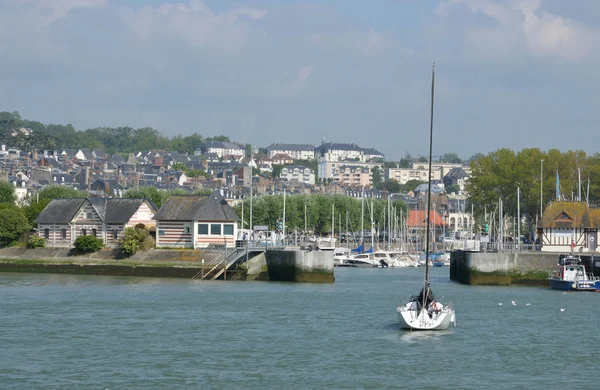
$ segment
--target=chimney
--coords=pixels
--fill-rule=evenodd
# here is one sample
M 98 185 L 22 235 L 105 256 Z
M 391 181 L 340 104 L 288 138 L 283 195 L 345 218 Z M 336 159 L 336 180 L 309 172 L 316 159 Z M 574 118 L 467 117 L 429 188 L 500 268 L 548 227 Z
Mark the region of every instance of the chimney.
M 38 151 L 39 150 L 35 149 L 33 151 L 33 159 L 34 161 L 38 161 Z
M 85 168 L 85 174 L 84 185 L 85 189 L 89 191 L 89 168 L 87 165 Z

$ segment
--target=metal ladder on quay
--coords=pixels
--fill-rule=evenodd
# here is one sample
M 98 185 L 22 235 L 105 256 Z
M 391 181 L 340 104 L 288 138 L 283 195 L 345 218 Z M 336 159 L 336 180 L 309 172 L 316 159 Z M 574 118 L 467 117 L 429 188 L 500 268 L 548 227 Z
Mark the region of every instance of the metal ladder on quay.
M 215 263 L 210 263 L 215 265 L 207 271 L 203 269 L 194 275 L 193 279 L 197 279 L 204 280 L 208 278 L 211 280 L 215 280 L 223 274 L 228 269 L 242 258 L 246 253 L 246 248 L 235 248 L 234 250 L 220 260 Z

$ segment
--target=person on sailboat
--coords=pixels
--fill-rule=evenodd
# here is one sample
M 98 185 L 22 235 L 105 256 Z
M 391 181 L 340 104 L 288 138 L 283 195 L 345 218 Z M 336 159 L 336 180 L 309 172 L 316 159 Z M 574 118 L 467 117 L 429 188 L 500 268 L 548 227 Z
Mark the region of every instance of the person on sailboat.
M 428 287 L 426 292 L 424 288 L 422 289 L 417 298 L 418 306 L 419 309 L 423 307 L 428 308 L 430 305 L 435 299 L 433 294 L 430 288 Z

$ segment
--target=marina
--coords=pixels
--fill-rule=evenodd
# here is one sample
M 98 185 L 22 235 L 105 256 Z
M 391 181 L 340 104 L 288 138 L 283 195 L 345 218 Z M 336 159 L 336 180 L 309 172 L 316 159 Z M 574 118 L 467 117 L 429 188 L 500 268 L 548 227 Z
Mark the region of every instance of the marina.
M 600 320 L 600 311 L 588 309 L 595 306 L 599 295 L 562 292 L 544 288 L 463 285 L 448 281 L 448 268 L 431 268 L 436 298 L 451 297 L 460 313 L 456 327 L 442 332 L 411 332 L 400 329 L 394 307 L 422 287 L 422 268 L 335 268 L 336 283 L 318 284 L 218 281 L 160 278 L 0 273 L 0 293 L 4 299 L 0 336 L 2 345 L 0 387 L 4 389 L 41 388 L 98 388 L 105 389 L 138 388 L 238 388 L 253 389 L 276 388 L 386 388 L 483 389 L 493 383 L 495 389 L 536 388 L 564 388 L 593 389 L 597 387 L 595 350 L 588 346 L 600 344 L 598 333 L 593 331 Z M 564 376 L 564 359 L 557 355 L 557 342 L 566 331 L 582 336 L 569 339 L 569 347 L 579 352 L 572 362 L 587 375 Z M 424 375 L 414 367 L 426 356 L 435 356 L 433 374 Z

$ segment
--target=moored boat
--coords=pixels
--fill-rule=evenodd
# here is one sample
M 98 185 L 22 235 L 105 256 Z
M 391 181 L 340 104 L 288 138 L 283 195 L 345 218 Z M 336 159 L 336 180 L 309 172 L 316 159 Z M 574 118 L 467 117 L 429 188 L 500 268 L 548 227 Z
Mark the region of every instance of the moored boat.
M 429 267 L 431 266 L 430 251 L 430 240 L 431 192 L 432 155 L 433 133 L 433 114 L 434 92 L 435 68 L 432 68 L 431 109 L 429 147 L 429 165 L 428 169 L 429 173 L 427 197 L 427 214 L 425 256 L 424 260 L 425 268 L 424 286 L 418 296 L 412 296 L 410 300 L 405 304 L 399 305 L 396 310 L 398 314 L 401 327 L 406 329 L 415 330 L 446 330 L 451 324 L 456 325 L 455 311 L 450 303 L 445 305 L 435 300 L 431 287 L 429 272 Z
M 560 260 L 558 270 L 556 274 L 550 278 L 550 288 L 554 290 L 571 291 L 600 291 L 600 278 L 594 276 L 586 272 L 585 266 L 581 263 L 580 258 L 570 255 Z

